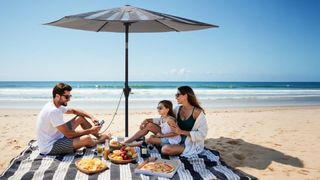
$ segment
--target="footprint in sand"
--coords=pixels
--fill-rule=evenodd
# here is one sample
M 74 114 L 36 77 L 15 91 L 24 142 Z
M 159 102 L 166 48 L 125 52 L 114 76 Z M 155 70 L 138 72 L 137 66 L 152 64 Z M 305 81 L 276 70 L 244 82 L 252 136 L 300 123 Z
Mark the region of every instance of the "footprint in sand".
M 10 140 L 9 138 L 8 143 L 11 144 L 16 144 L 17 142 L 17 140 L 16 139 L 12 139 Z
M 275 170 L 271 167 L 266 168 L 271 171 L 273 171 Z
M 210 146 L 211 149 L 216 150 L 219 152 L 225 152 L 225 149 L 222 147 L 218 147 Z
M 308 175 L 309 171 L 303 169 L 301 170 L 298 171 L 299 174 Z
M 239 141 L 237 140 L 228 140 L 227 143 L 234 145 L 238 145 L 239 143 Z
M 17 145 L 13 147 L 15 148 L 13 149 L 20 149 L 22 147 L 18 145 Z
M 245 158 L 246 157 L 242 154 L 238 153 L 234 153 L 232 154 L 236 159 L 240 160 L 244 160 Z

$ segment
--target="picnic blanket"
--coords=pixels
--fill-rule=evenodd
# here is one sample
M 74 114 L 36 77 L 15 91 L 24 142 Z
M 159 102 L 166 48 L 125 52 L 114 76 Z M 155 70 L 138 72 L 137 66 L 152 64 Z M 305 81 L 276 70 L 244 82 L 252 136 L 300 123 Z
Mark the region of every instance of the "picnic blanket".
M 40 155 L 36 140 L 32 140 L 27 148 L 18 156 L 12 160 L 8 168 L 1 174 L 0 179 L 24 179 L 28 180 L 33 179 L 55 179 L 59 180 L 84 179 L 102 179 L 109 179 L 114 180 L 119 179 L 123 180 L 132 179 L 157 179 L 161 180 L 167 178 L 138 174 L 134 173 L 134 170 L 137 165 L 132 163 L 123 165 L 119 165 L 107 162 L 109 169 L 98 174 L 88 175 L 78 171 L 75 165 L 75 161 L 80 158 L 96 156 L 94 148 L 87 148 L 80 152 L 62 156 L 46 156 Z M 256 179 L 256 178 L 233 168 L 227 165 L 220 159 L 219 152 L 208 149 L 206 149 L 201 153 L 188 158 L 177 156 L 169 156 L 161 155 L 158 149 L 156 148 L 150 151 L 150 156 L 166 159 L 176 159 L 181 161 L 181 165 L 172 179 L 179 179 L 183 180 L 194 179 L 226 179 L 235 180 Z M 138 156 L 137 163 L 143 162 L 143 158 L 141 158 L 139 153 Z M 135 147 L 136 153 L 140 151 L 139 147 Z

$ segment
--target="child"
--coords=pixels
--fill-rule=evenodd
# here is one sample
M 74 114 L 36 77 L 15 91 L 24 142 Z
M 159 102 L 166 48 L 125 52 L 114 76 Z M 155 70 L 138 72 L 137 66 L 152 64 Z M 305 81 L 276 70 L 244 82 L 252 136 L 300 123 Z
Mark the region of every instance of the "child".
M 152 132 L 156 135 L 153 135 L 146 139 L 146 143 L 151 144 L 163 145 L 166 144 L 179 144 L 181 140 L 181 139 L 180 135 L 178 135 L 172 132 L 170 126 L 176 124 L 176 120 L 174 117 L 174 115 L 171 101 L 165 100 L 163 100 L 158 103 L 158 107 L 157 108 L 159 113 L 161 117 L 159 118 L 152 118 L 146 119 L 141 123 L 140 130 L 137 132 L 131 137 L 124 142 L 127 143 L 131 143 L 136 140 L 140 138 L 145 136 L 148 132 Z
M 180 135 L 175 134 L 177 133 L 172 132 L 170 126 L 172 126 L 176 124 L 176 120 L 174 117 L 174 115 L 171 101 L 165 100 L 163 100 L 158 103 L 158 107 L 157 107 L 159 115 L 162 117 L 158 118 L 154 118 L 153 117 L 152 122 L 159 125 L 161 129 L 161 132 L 157 133 L 156 135 L 152 135 L 148 138 L 146 139 L 146 143 L 151 144 L 161 145 L 168 144 L 179 144 L 181 140 L 181 139 Z

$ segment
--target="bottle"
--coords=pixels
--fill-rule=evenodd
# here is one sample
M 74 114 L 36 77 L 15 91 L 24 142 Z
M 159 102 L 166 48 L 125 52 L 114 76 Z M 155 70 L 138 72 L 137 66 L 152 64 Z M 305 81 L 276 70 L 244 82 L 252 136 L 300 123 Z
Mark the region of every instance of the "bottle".
M 103 156 L 104 159 L 107 160 L 109 159 L 108 156 L 110 153 L 109 140 L 106 140 L 105 142 L 105 146 Z
M 140 153 L 142 158 L 147 158 L 151 155 L 149 155 L 147 145 L 145 141 L 143 141 L 143 143 L 141 145 L 140 150 L 141 152 Z

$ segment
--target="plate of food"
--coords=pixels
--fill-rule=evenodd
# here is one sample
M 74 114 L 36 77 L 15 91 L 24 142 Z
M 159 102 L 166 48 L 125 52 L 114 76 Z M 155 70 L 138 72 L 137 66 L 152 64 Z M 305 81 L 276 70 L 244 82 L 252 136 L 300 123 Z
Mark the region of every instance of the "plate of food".
M 135 172 L 135 173 L 139 173 L 148 175 L 159 176 L 168 178 L 172 178 L 176 172 L 179 167 L 181 162 L 177 160 L 156 159 L 153 160 L 147 159 L 147 160 L 141 163 L 136 167 Z
M 119 149 L 120 150 L 115 150 L 110 154 L 108 156 L 109 160 L 114 163 L 119 164 L 124 164 L 134 162 L 137 158 L 137 154 L 134 149 L 134 148 L 127 146 L 128 147 L 124 146 Z
M 107 169 L 108 169 L 108 167 L 105 161 L 103 161 L 98 158 L 82 158 L 84 159 L 77 160 L 75 163 L 76 167 L 82 172 L 88 174 L 92 174 L 101 172 Z

